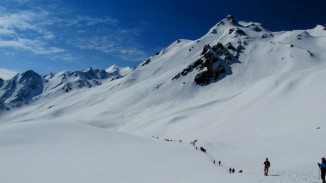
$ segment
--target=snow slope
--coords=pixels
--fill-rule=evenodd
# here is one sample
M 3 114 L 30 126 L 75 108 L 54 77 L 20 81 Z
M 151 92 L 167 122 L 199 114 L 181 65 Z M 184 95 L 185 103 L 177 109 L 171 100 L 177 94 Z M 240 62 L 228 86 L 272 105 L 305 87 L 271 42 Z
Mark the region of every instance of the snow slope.
M 198 156 L 195 151 L 190 151 L 190 147 L 184 144 L 176 145 L 170 145 L 162 143 L 157 143 L 137 137 L 83 125 L 73 123 L 53 122 L 43 122 L 6 125 L 1 127 L 0 131 L 0 142 L 1 146 L 0 155 L 0 159 L 2 163 L 1 169 L 1 181 L 15 183 L 58 182 L 64 183 L 75 182 L 84 183 L 93 182 L 115 182 L 119 183 L 130 182 L 175 182 L 173 181 L 185 182 L 192 178 L 192 182 L 199 182 L 203 176 L 209 179 L 213 179 L 217 178 L 213 166 L 210 166 L 205 172 L 201 172 L 201 167 L 205 166 L 205 160 L 202 156 Z M 199 171 L 201 174 L 194 174 Z
M 67 136 L 67 140 L 57 140 L 77 149 L 83 146 L 76 144 L 73 133 L 60 128 L 67 128 L 75 133 L 81 133 L 80 138 L 91 146 L 87 151 L 94 149 L 91 143 L 114 147 L 118 146 L 131 153 L 135 150 L 131 144 L 151 150 L 164 145 L 163 149 L 156 150 L 157 159 L 153 159 L 144 149 L 139 149 L 132 155 L 116 151 L 112 153 L 116 158 L 104 157 L 109 154 L 107 149 L 102 150 L 98 155 L 103 161 L 112 160 L 111 164 L 104 168 L 96 160 L 88 165 L 99 167 L 97 172 L 87 172 L 87 168 L 80 165 L 88 162 L 87 155 L 75 157 L 79 163 L 74 173 L 85 176 L 83 180 L 96 177 L 103 169 L 118 170 L 111 182 L 152 182 L 151 173 L 155 174 L 155 182 L 200 182 L 204 180 L 208 182 L 273 182 L 301 183 L 306 182 L 318 182 L 318 172 L 317 163 L 322 156 L 326 156 L 326 147 L 323 141 L 326 137 L 325 108 L 326 85 L 324 81 L 326 74 L 326 34 L 325 27 L 319 26 L 309 30 L 299 30 L 284 32 L 271 32 L 265 29 L 258 23 L 236 21 L 233 17 L 229 16 L 217 24 L 205 35 L 197 40 L 178 40 L 157 54 L 146 60 L 133 71 L 121 79 L 106 81 L 94 89 L 85 88 L 64 94 L 41 97 L 36 101 L 17 110 L 4 113 L 0 116 L 3 139 L 7 139 L 16 130 L 26 131 L 25 138 L 19 136 L 14 138 L 31 139 L 29 143 L 36 141 L 27 134 L 34 134 L 33 129 L 41 128 L 46 133 L 36 139 L 44 139 L 45 150 L 51 149 L 48 145 L 55 137 L 43 138 L 49 133 L 60 133 L 56 137 Z M 3 158 L 6 151 L 21 152 L 30 145 L 18 146 L 16 141 L 11 141 L 8 146 L 3 145 L 8 140 L 2 140 L 1 146 L 2 152 L 0 158 Z M 144 167 L 150 167 L 151 170 L 162 166 L 162 174 L 151 172 L 136 178 L 128 168 L 146 171 Z M 140 159 L 145 165 L 137 161 L 128 166 L 119 160 L 126 156 L 134 157 L 145 152 Z M 271 161 L 271 176 L 263 177 L 263 161 L 267 156 Z M 206 148 L 208 153 L 204 155 L 188 144 L 198 138 L 198 145 Z M 244 173 L 231 175 L 225 171 L 230 167 L 234 167 L 238 170 L 243 169 Z M 59 172 L 63 177 L 61 182 L 80 179 Z M 204 86 L 195 82 L 198 76 L 206 76 Z M 177 140 L 182 139 L 184 143 L 163 142 L 164 138 Z M 212 166 L 213 159 L 222 161 L 223 167 Z M 118 136 L 113 144 L 103 139 L 108 139 Z M 12 159 L 8 160 L 7 164 L 19 165 Z M 127 140 L 126 144 L 119 145 L 121 138 Z M 191 165 L 178 163 L 187 159 Z M 163 163 L 175 157 L 168 166 Z M 98 182 L 104 181 L 110 177 L 101 177 Z M 184 174 L 174 173 L 180 169 L 184 170 Z M 130 177 L 123 179 L 125 170 Z M 121 132 L 138 136 L 120 135 Z M 10 168 L 7 173 L 14 172 L 15 168 Z M 58 127 L 51 130 L 53 123 Z M 102 133 L 105 138 L 97 139 Z M 95 140 L 89 142 L 89 135 Z M 178 157 L 178 149 L 183 152 Z M 45 162 L 52 161 L 48 157 Z M 52 171 L 44 170 L 46 174 Z M 49 155 L 50 151 L 43 153 Z M 62 156 L 66 157 L 67 151 Z M 10 150 L 10 147 L 18 149 Z M 34 163 L 40 160 L 34 159 Z
M 120 67 L 116 65 L 112 65 L 112 66 L 106 69 L 106 73 L 107 72 L 111 74 L 118 75 L 121 77 L 125 76 L 134 70 L 130 67 Z
M 7 80 L 12 78 L 13 77 L 17 74 L 17 72 L 6 69 L 0 68 L 0 78 L 4 79 L 2 80 Z
M 316 178 L 312 176 L 313 171 L 309 171 L 304 174 L 300 172 L 285 171 L 275 164 L 275 168 L 281 169 L 277 171 L 271 171 L 272 176 L 268 177 L 261 176 L 259 170 L 244 169 L 244 173 L 229 174 L 227 171 L 228 166 L 233 160 L 222 162 L 222 166 L 213 165 L 211 158 L 216 154 L 206 154 L 197 150 L 188 143 L 182 142 L 163 142 L 162 139 L 150 140 L 117 132 L 70 122 L 46 121 L 37 121 L 39 122 L 19 123 L 7 125 L 2 125 L 0 129 L 0 159 L 2 163 L 0 170 L 1 179 L 5 182 L 18 183 L 22 182 L 26 183 L 57 182 L 67 183 L 72 182 L 95 182 L 99 183 L 104 182 L 122 183 L 127 182 L 195 182 L 253 182 L 307 182 L 312 180 L 316 183 Z M 241 165 L 245 161 L 238 157 L 237 166 Z M 306 162 L 305 158 L 300 161 Z M 210 146 L 209 150 L 213 150 Z M 241 168 L 246 167 L 242 165 Z

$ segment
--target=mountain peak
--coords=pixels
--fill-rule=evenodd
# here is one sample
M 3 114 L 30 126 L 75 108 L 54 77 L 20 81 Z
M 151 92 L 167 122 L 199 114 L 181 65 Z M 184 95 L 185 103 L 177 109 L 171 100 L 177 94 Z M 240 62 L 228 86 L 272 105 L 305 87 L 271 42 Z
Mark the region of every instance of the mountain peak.
M 225 18 L 218 23 L 217 26 L 222 26 L 226 24 L 232 25 L 236 25 L 235 26 L 239 25 L 238 21 L 236 19 L 233 15 L 227 15 L 226 18 Z
M 98 70 L 93 68 L 94 67 L 90 67 L 82 71 L 85 72 L 89 72 L 87 73 L 94 72 L 96 70 Z
M 28 77 L 39 76 L 39 74 L 38 74 L 32 70 L 28 70 L 21 74 L 22 76 L 23 77 Z
M 29 70 L 21 74 L 17 74 L 16 76 L 9 80 L 5 83 L 3 88 L 1 88 L 2 92 L 2 94 L 0 97 L 0 101 L 3 103 L 9 103 L 13 102 L 16 106 L 20 106 L 24 102 L 28 101 L 34 97 L 37 96 L 43 92 L 43 80 L 41 76 L 35 72 L 31 70 Z
M 113 65 L 106 69 L 106 73 L 107 72 L 110 74 L 118 74 L 122 76 L 124 76 L 128 74 L 132 71 L 133 71 L 133 69 L 129 67 L 120 67 L 114 64 L 115 65 Z
M 119 70 L 119 66 L 118 66 L 114 64 L 115 65 L 113 65 L 106 69 L 107 72 L 109 73 L 114 72 Z
M 229 21 L 233 23 L 236 23 L 237 21 L 233 15 L 227 15 L 225 19 L 227 21 Z

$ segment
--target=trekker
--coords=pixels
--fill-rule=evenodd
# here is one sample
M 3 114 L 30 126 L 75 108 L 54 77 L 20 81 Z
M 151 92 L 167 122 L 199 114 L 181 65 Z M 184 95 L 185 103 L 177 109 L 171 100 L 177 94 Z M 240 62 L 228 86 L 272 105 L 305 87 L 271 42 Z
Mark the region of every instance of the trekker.
M 233 167 L 232 172 L 233 173 L 235 173 L 235 169 Z
M 269 161 L 267 157 L 264 163 L 264 175 L 267 176 L 268 176 L 268 171 L 270 166 L 270 162 Z
M 326 167 L 326 160 L 324 156 L 322 159 L 321 157 L 322 162 L 320 163 L 318 163 L 319 169 L 320 167 L 321 174 L 321 178 L 323 182 L 321 183 L 325 183 L 325 179 Z
M 215 159 L 213 162 L 214 166 L 216 163 Z
M 219 163 L 219 166 L 221 166 L 221 161 L 217 162 Z
M 229 171 L 231 174 L 232 172 L 232 168 L 230 166 Z

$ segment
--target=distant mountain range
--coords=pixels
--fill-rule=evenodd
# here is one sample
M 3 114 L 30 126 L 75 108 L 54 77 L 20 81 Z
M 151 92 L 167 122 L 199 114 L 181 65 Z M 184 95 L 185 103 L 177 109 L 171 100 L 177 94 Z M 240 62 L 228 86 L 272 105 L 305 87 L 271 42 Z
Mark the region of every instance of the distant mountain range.
M 66 93 L 76 89 L 87 88 L 91 88 L 102 84 L 102 81 L 107 80 L 112 80 L 117 79 L 123 77 L 134 69 L 127 67 L 124 68 L 114 65 L 106 70 L 102 70 L 90 68 L 86 70 L 82 71 L 73 71 L 75 72 L 67 71 L 61 72 L 56 74 L 52 73 L 41 76 L 41 75 L 31 70 L 21 73 L 17 74 L 10 79 L 6 80 L 0 79 L 0 104 L 2 109 L 10 110 L 10 108 L 14 107 L 18 107 L 24 104 L 30 103 L 30 101 L 39 97 L 51 95 L 58 93 Z
M 157 126 L 164 125 L 167 129 L 174 128 L 183 128 L 184 133 L 193 131 L 196 127 L 195 119 L 201 119 L 203 115 L 212 120 L 223 119 L 223 123 L 234 123 L 238 120 L 254 120 L 250 117 L 257 113 L 264 114 L 268 111 L 274 111 L 275 115 L 263 118 L 272 119 L 276 116 L 285 116 L 282 112 L 289 108 L 296 109 L 297 113 L 304 111 L 306 117 L 316 117 L 323 114 L 300 108 L 304 106 L 312 108 L 320 105 L 325 94 L 313 91 L 322 91 L 323 81 L 323 72 L 318 72 L 326 68 L 326 28 L 320 25 L 308 30 L 300 30 L 272 32 L 264 28 L 260 23 L 239 21 L 232 16 L 228 16 L 210 29 L 206 34 L 196 40 L 179 39 L 139 64 L 135 69 L 113 66 L 105 70 L 93 69 L 72 72 L 68 71 L 54 74 L 40 75 L 32 71 L 19 74 L 9 80 L 0 80 L 0 96 L 1 108 L 11 112 L 5 112 L 3 118 L 7 121 L 27 120 L 25 115 L 19 115 L 20 109 L 10 110 L 25 104 L 24 111 L 30 109 L 31 116 L 27 119 L 41 119 L 50 117 L 63 119 L 67 117 L 76 116 L 84 122 L 97 126 L 114 128 L 128 132 L 141 134 L 154 131 L 161 133 L 173 134 L 173 131 L 157 129 Z M 201 127 L 209 131 L 214 124 L 203 120 Z M 258 109 L 251 107 L 261 104 Z M 303 98 L 309 96 L 309 102 Z M 284 104 L 283 101 L 291 101 Z M 231 114 L 236 116 L 230 118 Z

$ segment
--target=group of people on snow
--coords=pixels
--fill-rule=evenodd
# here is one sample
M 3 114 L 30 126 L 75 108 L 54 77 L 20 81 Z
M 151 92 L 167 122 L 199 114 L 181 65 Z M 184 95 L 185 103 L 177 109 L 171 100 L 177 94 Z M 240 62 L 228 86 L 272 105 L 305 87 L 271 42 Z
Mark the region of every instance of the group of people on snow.
M 326 169 L 326 160 L 324 156 L 322 159 L 321 157 L 321 163 L 318 163 L 318 167 L 319 165 L 321 175 L 322 183 L 326 183 L 325 181 Z M 264 164 L 264 175 L 268 177 L 269 169 L 271 165 L 270 161 L 266 158 L 263 164 Z M 229 169 L 229 173 L 235 173 L 235 168 L 230 167 Z M 196 145 L 197 139 L 191 142 L 190 143 L 196 147 L 196 151 L 197 150 L 197 146 Z M 200 150 L 204 152 L 207 152 L 205 151 L 207 150 L 202 147 L 200 147 Z M 221 166 L 221 161 L 218 161 L 219 166 Z M 216 162 L 214 159 L 213 162 L 214 166 L 216 163 Z M 243 171 L 241 170 L 239 170 L 239 173 L 243 173 Z
M 322 183 L 326 183 L 325 181 L 326 169 L 326 161 L 325 157 L 322 157 L 321 159 L 321 163 L 318 163 L 318 167 L 320 168 L 320 174 L 322 181 Z M 267 176 L 268 176 L 269 169 L 271 165 L 270 161 L 266 158 L 263 164 L 264 164 L 264 175 Z M 189 143 L 195 146 L 196 150 L 198 149 L 196 145 L 197 139 L 194 140 Z M 230 167 L 229 169 L 229 173 L 235 173 L 235 169 Z M 202 147 L 200 147 L 200 150 L 205 153 L 206 153 L 206 149 Z M 221 166 L 221 161 L 218 161 L 219 166 Z M 213 162 L 214 166 L 216 163 L 216 162 L 214 159 Z M 239 173 L 243 173 L 243 171 L 241 170 L 239 170 Z M 170 140 L 164 139 L 167 141 L 172 141 L 174 140 Z M 179 140 L 179 142 L 182 142 L 182 140 Z M 160 137 L 155 137 L 156 138 L 158 139 Z M 152 136 L 153 138 L 154 138 L 154 136 Z
M 216 161 L 214 159 L 213 162 L 214 166 L 216 163 Z M 218 161 L 219 166 L 221 166 L 221 161 Z
M 230 167 L 229 169 L 229 173 L 235 173 L 235 169 Z
M 320 172 L 322 181 L 322 183 L 326 183 L 325 181 L 326 169 L 326 161 L 325 157 L 322 157 L 321 159 L 321 163 L 317 163 L 319 168 L 320 168 Z M 268 172 L 271 165 L 267 157 L 264 163 L 264 175 L 267 176 L 268 176 Z
M 320 172 L 322 181 L 322 183 L 326 183 L 325 181 L 326 169 L 326 161 L 325 157 L 322 157 L 321 159 L 321 163 L 317 163 L 319 168 L 320 168 Z M 267 157 L 264 163 L 264 175 L 267 176 L 268 176 L 268 172 L 271 165 Z

